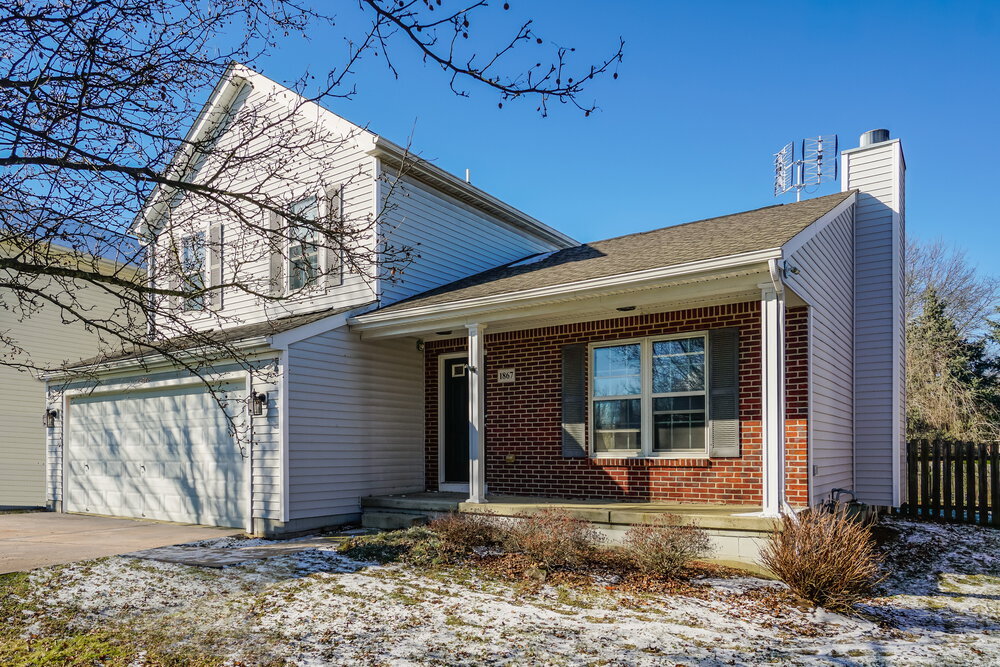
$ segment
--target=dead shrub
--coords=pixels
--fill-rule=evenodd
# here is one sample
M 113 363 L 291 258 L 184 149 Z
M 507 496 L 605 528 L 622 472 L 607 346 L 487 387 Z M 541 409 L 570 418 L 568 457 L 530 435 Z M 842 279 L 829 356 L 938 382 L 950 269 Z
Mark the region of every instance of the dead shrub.
M 850 519 L 842 509 L 833 512 L 809 511 L 797 516 L 785 515 L 779 530 L 761 552 L 762 562 L 798 596 L 818 606 L 835 611 L 849 611 L 853 604 L 872 594 L 875 587 L 882 579 L 881 566 L 882 559 L 875 549 L 871 524 Z
M 427 527 L 438 536 L 441 548 L 456 554 L 467 554 L 478 548 L 494 548 L 502 542 L 501 529 L 487 517 L 471 514 L 453 512 L 433 519 Z
M 666 517 L 658 517 L 653 523 L 633 525 L 627 531 L 623 540 L 623 551 L 630 563 L 639 571 L 647 576 L 666 577 L 675 576 L 681 569 L 692 561 L 710 552 L 710 538 L 706 531 L 697 526 L 689 524 L 679 524 Z
M 598 544 L 603 541 L 603 536 L 586 522 L 574 517 L 562 508 L 546 508 L 532 514 L 521 514 L 518 521 L 509 528 L 507 536 L 507 546 L 512 551 L 521 552 L 546 569 L 580 565 L 588 561 L 593 555 Z

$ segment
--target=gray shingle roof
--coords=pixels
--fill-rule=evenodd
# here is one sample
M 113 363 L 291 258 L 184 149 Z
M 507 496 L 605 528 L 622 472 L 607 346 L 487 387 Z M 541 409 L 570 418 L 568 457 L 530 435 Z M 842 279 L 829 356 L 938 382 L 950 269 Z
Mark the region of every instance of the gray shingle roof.
M 243 340 L 276 335 L 330 316 L 356 309 L 358 305 L 345 308 L 329 309 L 299 315 L 289 316 L 267 321 L 172 338 L 153 343 L 149 346 L 136 346 L 129 350 L 113 354 L 96 356 L 70 365 L 68 369 L 86 367 L 104 363 L 137 359 L 147 355 L 156 355 L 161 351 L 174 352 L 206 346 L 231 344 Z
M 772 206 L 585 244 L 556 252 L 538 261 L 526 263 L 522 260 L 456 281 L 379 309 L 380 314 L 417 307 L 442 304 L 576 282 L 779 247 L 854 193 L 850 191 L 788 204 Z

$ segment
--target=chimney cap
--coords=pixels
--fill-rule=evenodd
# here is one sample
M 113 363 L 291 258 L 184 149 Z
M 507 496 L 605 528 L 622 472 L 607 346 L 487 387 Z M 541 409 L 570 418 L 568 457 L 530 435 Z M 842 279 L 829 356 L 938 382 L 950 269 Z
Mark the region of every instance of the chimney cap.
M 889 141 L 890 137 L 890 133 L 888 129 L 872 129 L 860 135 L 860 147 L 864 147 L 882 142 Z

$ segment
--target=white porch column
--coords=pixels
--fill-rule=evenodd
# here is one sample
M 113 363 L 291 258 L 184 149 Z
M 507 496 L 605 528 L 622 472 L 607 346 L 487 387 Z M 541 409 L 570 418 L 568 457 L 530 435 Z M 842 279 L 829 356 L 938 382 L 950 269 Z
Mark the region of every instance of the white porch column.
M 762 330 L 761 334 L 762 374 L 762 447 L 763 515 L 778 517 L 784 505 L 785 413 L 785 352 L 784 337 L 785 301 L 783 292 L 777 291 L 773 283 L 761 284 Z
M 469 397 L 469 447 L 470 467 L 469 502 L 480 503 L 485 502 L 485 391 L 486 380 L 484 359 L 485 355 L 483 330 L 486 324 L 468 324 L 468 365 Z

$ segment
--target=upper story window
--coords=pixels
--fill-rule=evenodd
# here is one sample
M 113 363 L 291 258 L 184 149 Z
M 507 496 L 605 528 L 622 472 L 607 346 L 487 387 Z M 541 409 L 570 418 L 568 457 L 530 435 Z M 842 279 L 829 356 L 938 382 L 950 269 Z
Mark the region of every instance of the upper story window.
M 196 291 L 205 289 L 206 283 L 206 239 L 203 231 L 181 238 L 180 257 L 179 257 L 184 290 Z M 183 310 L 194 311 L 206 310 L 206 299 L 205 294 L 183 300 Z
M 290 231 L 287 258 L 288 290 L 301 289 L 315 282 L 320 273 L 320 250 L 317 229 L 301 224 L 294 225 Z M 317 196 L 311 196 L 294 203 L 289 209 L 295 217 L 310 221 L 317 221 L 319 212 L 319 201 Z
M 657 456 L 670 455 L 698 456 L 707 454 L 706 336 L 686 334 L 682 336 L 653 338 L 593 345 L 591 355 L 591 420 L 595 455 Z

